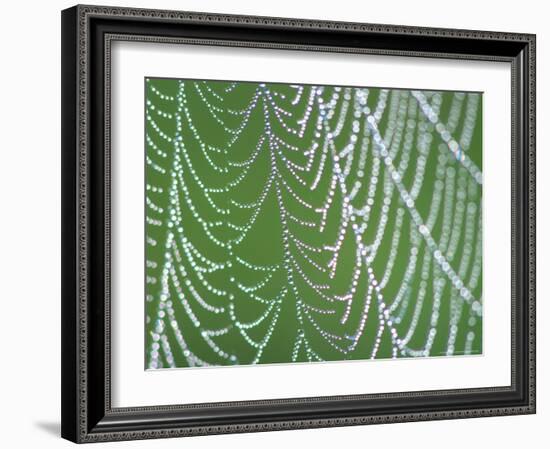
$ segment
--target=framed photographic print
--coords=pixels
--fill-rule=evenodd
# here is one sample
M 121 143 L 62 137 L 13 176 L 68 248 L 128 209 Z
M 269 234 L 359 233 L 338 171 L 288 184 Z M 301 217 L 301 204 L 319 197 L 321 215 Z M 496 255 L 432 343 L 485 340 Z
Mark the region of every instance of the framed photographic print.
M 535 413 L 535 35 L 136 9 L 79 5 L 62 12 L 62 436 L 75 443 Z

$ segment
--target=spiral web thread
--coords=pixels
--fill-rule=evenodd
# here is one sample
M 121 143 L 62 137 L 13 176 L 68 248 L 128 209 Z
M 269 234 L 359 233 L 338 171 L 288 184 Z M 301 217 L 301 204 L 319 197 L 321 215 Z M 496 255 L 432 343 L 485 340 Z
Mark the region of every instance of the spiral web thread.
M 480 354 L 482 350 L 482 243 L 481 94 L 475 93 L 146 78 L 146 365 L 149 369 L 218 365 L 303 362 Z

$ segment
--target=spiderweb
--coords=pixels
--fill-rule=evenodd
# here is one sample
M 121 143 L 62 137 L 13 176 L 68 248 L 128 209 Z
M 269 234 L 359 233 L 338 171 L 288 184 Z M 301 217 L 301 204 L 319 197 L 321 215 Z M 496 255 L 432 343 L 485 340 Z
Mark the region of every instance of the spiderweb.
M 146 84 L 146 363 L 148 368 L 319 361 L 477 354 L 482 352 L 482 241 L 481 94 L 475 93 L 147 78 Z

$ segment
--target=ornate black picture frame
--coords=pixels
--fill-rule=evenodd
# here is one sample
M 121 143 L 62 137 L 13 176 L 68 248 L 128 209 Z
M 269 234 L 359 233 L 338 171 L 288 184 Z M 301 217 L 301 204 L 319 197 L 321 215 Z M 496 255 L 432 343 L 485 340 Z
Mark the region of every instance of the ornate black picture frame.
M 78 443 L 240 432 L 245 432 L 535 413 L 535 35 L 524 34 L 258 17 L 78 5 L 62 12 L 62 437 Z M 187 43 L 272 49 L 286 49 L 471 60 L 503 61 L 511 64 L 512 205 L 512 323 L 511 386 L 454 390 L 359 395 L 130 408 L 113 408 L 111 404 L 111 337 L 110 204 L 110 107 L 111 43 L 118 40 L 169 43 Z

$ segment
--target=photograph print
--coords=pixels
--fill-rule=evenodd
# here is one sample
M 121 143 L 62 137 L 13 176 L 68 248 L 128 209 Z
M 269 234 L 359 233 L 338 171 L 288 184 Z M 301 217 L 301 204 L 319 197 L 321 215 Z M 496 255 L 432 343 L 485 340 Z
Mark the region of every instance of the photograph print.
M 160 369 L 217 366 L 463 356 L 483 355 L 482 240 L 482 93 L 351 86 L 336 86 L 148 77 L 144 80 L 145 198 L 145 369 Z

